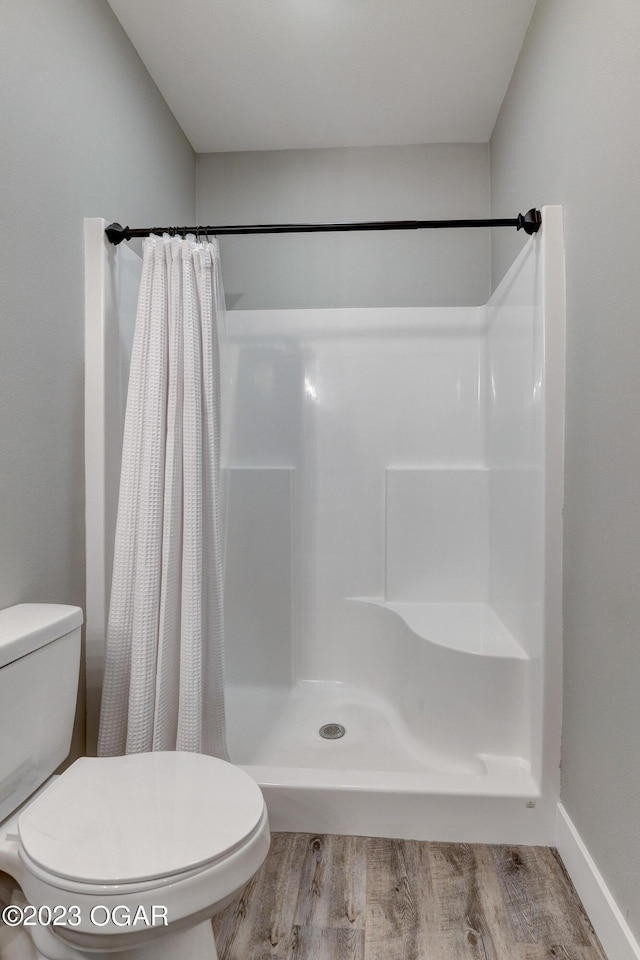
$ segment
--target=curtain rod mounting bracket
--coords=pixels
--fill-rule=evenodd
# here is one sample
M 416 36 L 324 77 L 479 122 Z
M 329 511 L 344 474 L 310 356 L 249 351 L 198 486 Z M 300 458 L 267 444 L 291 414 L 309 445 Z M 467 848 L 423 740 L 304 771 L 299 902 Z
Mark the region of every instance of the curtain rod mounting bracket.
M 519 214 L 517 220 L 518 218 L 517 230 L 523 229 L 527 235 L 531 235 L 537 233 L 540 228 L 542 221 L 541 211 L 535 208 L 532 208 L 524 214 Z
M 122 227 L 119 223 L 115 222 L 109 225 L 105 230 L 106 235 L 109 241 L 114 245 L 118 245 L 124 240 L 130 240 L 129 227 Z

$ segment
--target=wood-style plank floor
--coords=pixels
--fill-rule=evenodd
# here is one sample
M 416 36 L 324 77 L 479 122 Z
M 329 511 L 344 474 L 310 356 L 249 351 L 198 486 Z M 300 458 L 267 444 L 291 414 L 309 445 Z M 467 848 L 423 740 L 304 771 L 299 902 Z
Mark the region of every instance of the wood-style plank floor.
M 220 960 L 458 960 L 607 960 L 556 851 L 542 847 L 470 845 L 307 834 L 273 833 L 271 849 L 261 869 L 234 902 L 215 918 L 214 925 Z

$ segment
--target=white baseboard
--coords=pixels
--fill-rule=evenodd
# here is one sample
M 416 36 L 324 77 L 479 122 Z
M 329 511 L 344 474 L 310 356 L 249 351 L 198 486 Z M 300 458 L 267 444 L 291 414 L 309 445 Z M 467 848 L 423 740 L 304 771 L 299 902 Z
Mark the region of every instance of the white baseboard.
M 583 841 L 563 805 L 559 803 L 557 807 L 556 832 L 556 846 L 569 875 L 598 936 L 609 960 L 640 960 L 640 946 L 629 927 Z

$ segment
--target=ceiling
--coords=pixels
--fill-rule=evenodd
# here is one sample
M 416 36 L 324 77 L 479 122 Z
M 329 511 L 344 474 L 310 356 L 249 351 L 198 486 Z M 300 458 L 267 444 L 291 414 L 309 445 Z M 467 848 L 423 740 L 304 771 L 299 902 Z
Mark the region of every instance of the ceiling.
M 112 8 L 196 152 L 236 151 L 349 146 L 488 141 L 517 59 L 536 0 L 109 0 Z

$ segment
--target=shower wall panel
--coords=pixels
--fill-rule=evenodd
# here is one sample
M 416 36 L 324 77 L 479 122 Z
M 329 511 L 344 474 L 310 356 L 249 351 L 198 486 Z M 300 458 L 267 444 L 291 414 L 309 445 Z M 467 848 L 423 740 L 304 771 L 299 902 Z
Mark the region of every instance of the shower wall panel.
M 531 740 L 528 750 L 535 780 L 557 790 L 559 783 L 562 656 L 562 600 L 561 595 L 564 412 L 564 266 L 562 210 L 559 206 L 543 207 L 543 226 L 539 237 L 524 248 L 487 304 L 487 462 L 490 474 L 490 530 L 489 603 L 531 662 L 530 696 Z
M 387 601 L 430 602 L 483 602 L 487 597 L 489 532 L 489 474 L 485 468 L 392 469 L 386 470 L 386 580 L 385 597 Z
M 415 532 L 434 502 L 434 485 L 445 500 L 435 506 L 433 521 L 444 535 L 446 510 L 453 516 L 466 510 L 466 542 L 476 541 L 476 553 L 486 552 L 487 503 L 482 468 L 485 459 L 484 364 L 483 311 L 477 308 L 332 309 L 328 310 L 232 311 L 227 318 L 236 376 L 232 467 L 291 469 L 295 476 L 293 553 L 296 582 L 294 601 L 296 626 L 295 675 L 300 680 L 345 680 L 344 646 L 354 632 L 348 597 L 385 597 L 388 535 L 397 556 L 404 529 L 409 540 L 403 562 L 406 571 L 410 553 L 420 549 Z M 398 483 L 414 483 L 414 506 L 407 506 L 408 491 L 387 486 L 387 469 L 398 469 Z M 250 513 L 237 518 L 229 539 L 248 537 Z M 487 564 L 471 558 L 477 585 L 486 578 Z M 390 496 L 396 521 L 391 532 L 386 529 L 386 498 Z M 438 469 L 463 468 L 456 480 L 438 474 Z M 281 633 L 281 648 L 290 648 L 287 634 Z M 454 490 L 467 485 L 470 499 Z M 396 580 L 397 595 L 408 596 Z
M 540 279 L 537 259 L 526 255 L 519 257 L 487 307 L 487 463 L 490 469 L 490 599 L 492 605 L 513 634 L 530 654 L 540 653 L 542 639 L 544 478 L 543 421 L 544 414 L 543 377 L 543 313 L 535 288 Z
M 227 681 L 234 684 L 290 686 L 292 681 L 293 649 L 293 561 L 292 554 L 294 471 L 290 468 L 267 468 L 234 468 L 229 476 L 228 532 L 225 562 L 225 660 Z

